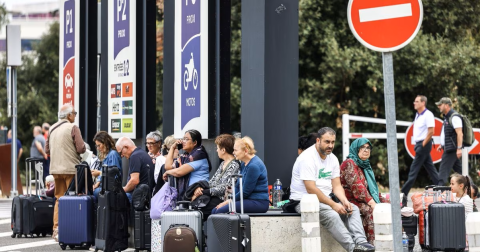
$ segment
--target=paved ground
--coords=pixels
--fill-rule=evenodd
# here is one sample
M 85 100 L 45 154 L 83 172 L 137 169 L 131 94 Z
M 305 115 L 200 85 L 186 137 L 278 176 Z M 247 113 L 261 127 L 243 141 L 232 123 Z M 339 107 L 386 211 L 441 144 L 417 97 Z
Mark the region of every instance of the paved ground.
M 58 244 L 49 236 L 45 237 L 23 238 L 11 238 L 12 231 L 10 226 L 11 206 L 11 199 L 0 199 L 0 252 L 6 251 L 13 252 L 19 252 L 40 251 L 38 252 L 62 251 Z M 420 252 L 422 251 L 418 243 L 418 235 L 416 238 L 416 244 L 414 252 Z M 413 206 L 409 196 L 408 206 Z M 480 201 L 478 198 L 475 203 L 480 206 Z M 134 249 L 129 249 L 125 251 L 134 251 Z

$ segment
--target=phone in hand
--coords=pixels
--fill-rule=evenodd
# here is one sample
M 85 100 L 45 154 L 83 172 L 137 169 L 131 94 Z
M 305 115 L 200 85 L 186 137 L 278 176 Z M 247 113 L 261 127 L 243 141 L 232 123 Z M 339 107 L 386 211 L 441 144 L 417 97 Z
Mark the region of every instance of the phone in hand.
M 177 146 L 178 150 L 184 149 L 183 148 L 183 144 L 177 144 Z

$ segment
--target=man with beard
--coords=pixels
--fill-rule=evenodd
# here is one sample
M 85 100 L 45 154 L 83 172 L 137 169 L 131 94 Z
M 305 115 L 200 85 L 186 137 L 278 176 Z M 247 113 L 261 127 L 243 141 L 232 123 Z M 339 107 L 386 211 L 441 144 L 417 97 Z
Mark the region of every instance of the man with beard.
M 319 200 L 320 216 L 320 224 L 326 228 L 332 235 L 335 240 L 347 251 L 375 251 L 375 247 L 368 243 L 363 228 L 358 207 L 350 203 L 345 196 L 345 193 L 340 181 L 340 167 L 338 159 L 332 152 L 334 147 L 336 135 L 335 131 L 327 126 L 319 130 L 315 144 L 302 152 L 295 162 L 292 173 L 291 188 L 291 194 L 290 199 L 300 201 L 305 194 L 315 194 Z M 298 204 L 295 210 L 300 213 L 300 204 Z

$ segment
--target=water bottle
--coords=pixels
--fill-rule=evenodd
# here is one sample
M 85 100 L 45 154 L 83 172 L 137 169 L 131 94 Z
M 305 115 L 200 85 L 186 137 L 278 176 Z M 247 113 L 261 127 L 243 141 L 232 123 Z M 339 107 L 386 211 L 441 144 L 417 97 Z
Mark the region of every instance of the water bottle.
M 278 207 L 277 203 L 282 201 L 283 192 L 282 188 L 282 184 L 280 181 L 280 179 L 276 179 L 278 180 L 274 183 L 273 195 L 272 198 L 272 203 L 274 207 L 274 208 L 278 208 Z
M 409 240 L 407 235 L 406 232 L 403 232 L 402 240 L 403 248 L 403 252 L 409 252 Z

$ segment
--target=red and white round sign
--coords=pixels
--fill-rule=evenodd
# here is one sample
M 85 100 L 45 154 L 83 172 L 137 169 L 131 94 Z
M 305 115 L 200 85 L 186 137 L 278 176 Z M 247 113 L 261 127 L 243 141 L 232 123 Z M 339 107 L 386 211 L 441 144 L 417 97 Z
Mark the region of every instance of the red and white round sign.
M 435 118 L 435 125 L 434 132 L 432 137 L 433 141 L 433 144 L 431 152 L 430 152 L 433 163 L 437 163 L 441 161 L 442 153 L 443 155 L 443 150 L 439 151 L 438 153 L 437 148 L 440 144 L 440 137 L 443 124 L 443 121 L 438 118 Z M 413 124 L 409 126 L 406 132 L 405 141 L 405 146 L 409 155 L 413 158 L 415 157 L 415 143 L 412 139 L 413 133 Z
M 388 52 L 395 51 L 405 46 L 413 40 L 420 29 L 423 17 L 423 8 L 421 0 L 350 0 L 348 6 L 348 22 L 351 30 L 354 35 L 363 45 L 372 50 L 383 52 Z

